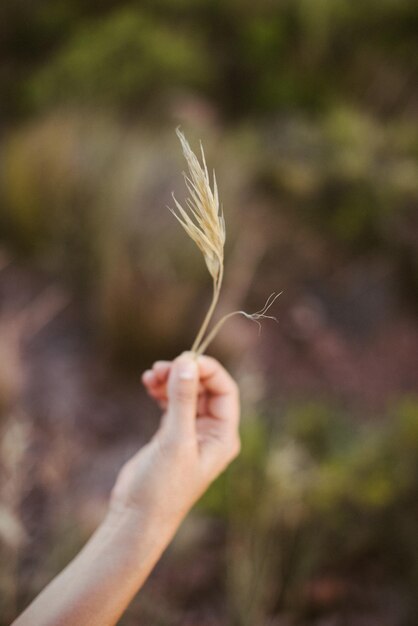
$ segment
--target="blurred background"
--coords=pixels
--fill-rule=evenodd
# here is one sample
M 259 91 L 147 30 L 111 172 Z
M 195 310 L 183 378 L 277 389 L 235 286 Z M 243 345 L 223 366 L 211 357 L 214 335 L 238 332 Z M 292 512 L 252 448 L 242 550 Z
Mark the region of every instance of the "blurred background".
M 238 308 L 256 312 L 272 291 L 284 291 L 272 310 L 279 323 L 265 322 L 260 337 L 255 326 L 242 318 L 229 322 L 210 349 L 238 378 L 243 393 L 242 455 L 195 508 L 147 584 L 120 623 L 125 626 L 415 626 L 418 622 L 418 166 L 418 4 L 412 0 L 152 0 L 2 0 L 0 7 L 0 470 L 0 625 L 5 626 L 76 553 L 103 516 L 109 491 L 120 465 L 155 432 L 160 415 L 141 389 L 140 373 L 156 359 L 170 358 L 191 345 L 211 296 L 211 282 L 199 253 L 167 210 L 172 191 L 184 199 L 183 160 L 174 129 L 180 125 L 194 148 L 203 141 L 210 168 L 215 168 L 227 223 L 226 279 L 218 314 Z

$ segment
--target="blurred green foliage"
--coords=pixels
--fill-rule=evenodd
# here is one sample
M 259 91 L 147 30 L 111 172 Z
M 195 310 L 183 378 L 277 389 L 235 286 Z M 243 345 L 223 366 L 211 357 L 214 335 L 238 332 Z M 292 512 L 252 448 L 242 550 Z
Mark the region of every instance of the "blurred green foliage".
M 38 107 L 61 102 L 90 102 L 100 97 L 102 105 L 144 106 L 147 102 L 156 103 L 170 88 L 188 86 L 198 88 L 207 80 L 207 64 L 204 51 L 198 41 L 175 31 L 166 24 L 127 8 L 87 24 L 80 28 L 52 60 L 34 74 L 28 85 L 28 100 Z
M 396 115 L 413 106 L 417 93 L 412 77 L 417 67 L 416 31 L 418 12 L 415 0 L 365 0 L 358 4 L 345 0 L 285 0 L 281 2 L 261 1 L 255 4 L 246 1 L 172 0 L 118 2 L 111 0 L 104 2 L 73 0 L 27 2 L 23 0 L 3 0 L 0 10 L 2 62 L 0 76 L 3 113 L 9 118 L 58 101 L 98 101 L 118 107 L 143 110 L 143 101 L 159 102 L 170 87 L 185 87 L 206 95 L 216 103 L 226 117 L 261 116 L 283 109 L 299 108 L 314 112 L 327 110 L 337 103 L 364 104 L 379 114 Z
M 357 578 L 363 576 L 366 585 L 367 573 L 364 566 L 371 554 L 380 569 L 380 585 L 389 584 L 399 591 L 416 589 L 418 570 L 417 552 L 418 454 L 418 399 L 411 396 L 394 406 L 378 426 L 360 421 L 356 424 L 331 406 L 311 403 L 290 407 L 272 430 L 265 419 L 247 418 L 242 427 L 243 452 L 227 473 L 216 482 L 200 503 L 199 510 L 219 516 L 227 522 L 229 542 L 227 564 L 229 576 L 232 623 L 243 624 L 266 623 L 269 616 L 290 608 L 301 615 L 312 609 L 308 589 L 311 582 L 328 574 L 344 576 L 354 568 Z M 408 616 L 405 623 L 414 623 L 418 609 L 413 595 L 403 597 Z
M 137 312 L 129 303 L 138 279 L 138 259 L 131 254 L 136 245 L 146 257 L 149 237 L 155 231 L 174 265 L 187 266 L 182 246 L 170 245 L 174 230 L 146 229 L 138 216 L 143 212 L 140 202 L 159 208 L 167 203 L 182 164 L 155 153 L 155 146 L 171 154 L 176 144 L 165 132 L 181 121 L 199 129 L 206 146 L 216 131 L 212 120 L 222 121 L 225 141 L 233 146 L 222 163 L 215 163 L 229 220 L 235 206 L 267 203 L 271 213 L 264 218 L 275 232 L 278 213 L 334 248 L 334 254 L 350 255 L 377 253 L 388 259 L 411 301 L 418 292 L 416 225 L 418 133 L 415 118 L 418 82 L 413 79 L 418 57 L 415 35 L 418 13 L 414 0 L 365 0 L 360 3 L 343 0 L 224 1 L 200 0 L 117 1 L 45 0 L 3 0 L 0 9 L 0 119 L 7 132 L 1 151 L 0 212 L 0 239 L 72 276 L 87 291 L 95 281 L 108 295 L 117 284 L 118 293 L 113 299 L 129 308 L 114 314 L 110 334 L 126 331 Z M 229 182 L 232 170 L 240 171 L 241 196 Z M 180 98 L 191 98 L 192 113 L 178 113 Z M 144 269 L 148 286 L 155 278 L 153 270 Z M 119 262 L 123 280 L 113 279 Z M 133 346 L 140 338 L 127 337 L 125 343 Z M 102 302 L 92 310 L 102 310 Z

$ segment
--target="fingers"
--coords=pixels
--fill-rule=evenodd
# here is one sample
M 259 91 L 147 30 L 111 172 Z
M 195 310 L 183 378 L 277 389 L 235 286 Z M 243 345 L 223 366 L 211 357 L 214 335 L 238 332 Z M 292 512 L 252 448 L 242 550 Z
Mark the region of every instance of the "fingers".
M 189 432 L 194 432 L 197 408 L 198 392 L 198 368 L 195 359 L 189 354 L 185 353 L 173 361 L 168 377 L 167 392 L 168 397 L 167 418 L 167 425 L 172 427 L 177 431 Z
M 156 361 L 151 370 L 146 370 L 142 376 L 142 381 L 149 395 L 156 400 L 163 409 L 165 409 L 167 404 L 167 380 L 171 365 L 171 361 Z
M 175 450 L 181 451 L 181 455 L 190 455 L 190 450 L 199 460 L 202 476 L 211 481 L 236 457 L 240 448 L 239 425 L 239 394 L 237 385 L 231 376 L 215 359 L 205 356 L 197 357 L 188 353 L 184 353 L 172 362 L 166 361 L 157 361 L 152 368 L 143 374 L 143 382 L 149 394 L 166 410 L 160 431 L 160 435 L 166 443 L 175 444 Z M 191 441 L 193 446 L 188 446 Z
M 229 374 L 214 358 L 203 356 L 198 359 L 200 380 L 206 392 L 207 404 L 206 416 L 202 425 L 198 432 L 200 439 L 201 458 L 208 472 L 216 476 L 236 457 L 240 450 L 239 421 L 240 413 L 239 392 L 237 384 Z
M 197 415 L 210 414 L 215 418 L 226 420 L 233 427 L 237 425 L 239 414 L 239 395 L 236 383 L 226 370 L 213 358 L 206 356 L 201 356 L 197 359 L 198 369 L 198 394 Z M 154 398 L 164 410 L 168 406 L 168 382 L 173 365 L 171 361 L 157 361 L 153 366 L 152 370 L 147 370 L 142 377 L 143 382 L 150 396 Z M 184 358 L 195 362 L 188 353 L 184 353 L 176 362 Z
M 154 363 L 152 370 L 146 370 L 142 375 L 142 380 L 147 389 L 147 390 L 162 386 L 166 384 L 168 376 L 171 366 L 171 362 L 167 361 L 158 361 Z
M 168 376 L 172 363 L 171 361 L 156 361 L 150 370 L 146 370 L 142 375 L 142 381 L 148 393 L 159 405 L 164 411 L 167 407 L 167 403 L 168 399 L 167 394 L 167 382 Z M 199 393 L 197 415 L 203 415 L 207 413 L 207 400 L 204 385 L 199 382 Z
M 236 383 L 226 370 L 222 367 L 216 359 L 206 356 L 200 356 L 198 359 L 200 386 L 200 392 L 206 391 L 215 395 L 220 395 L 229 393 L 233 393 L 236 388 Z M 151 370 L 146 370 L 142 376 L 142 380 L 148 391 L 163 390 L 168 379 L 169 372 L 172 365 L 172 361 L 156 361 Z
M 209 393 L 215 395 L 233 394 L 237 390 L 237 386 L 235 382 L 228 372 L 224 369 L 216 359 L 206 356 L 199 356 L 197 361 L 199 368 L 199 393 Z M 142 376 L 142 381 L 147 390 L 152 396 L 161 395 L 167 398 L 166 387 L 168 378 L 172 365 L 172 361 L 156 361 L 151 369 L 144 372 Z
M 160 360 L 155 362 L 153 366 L 153 371 L 158 381 L 162 383 L 167 381 L 168 375 L 171 368 L 172 362 L 170 361 L 164 361 Z
M 206 356 L 201 356 L 198 358 L 199 374 L 200 380 L 207 391 L 214 395 L 235 394 L 237 391 L 237 386 L 234 380 L 230 375 L 220 364 L 216 359 Z
M 200 356 L 198 361 L 200 381 L 208 396 L 208 413 L 213 417 L 225 422 L 227 428 L 232 432 L 237 431 L 240 413 L 239 398 L 239 392 L 237 384 L 225 369 L 215 359 L 205 356 Z

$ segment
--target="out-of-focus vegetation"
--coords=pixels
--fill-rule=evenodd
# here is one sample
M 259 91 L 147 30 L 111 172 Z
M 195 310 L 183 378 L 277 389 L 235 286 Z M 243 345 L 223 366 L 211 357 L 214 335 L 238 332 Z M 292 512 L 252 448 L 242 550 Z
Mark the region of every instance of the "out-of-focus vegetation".
M 172 352 L 191 339 L 188 330 L 195 319 L 195 309 L 208 287 L 203 265 L 193 261 L 193 250 L 165 208 L 171 201 L 171 189 L 181 194 L 181 162 L 171 131 L 154 133 L 137 125 L 127 125 L 104 116 L 57 113 L 11 133 L 3 145 L 1 195 L 3 232 L 9 244 L 42 267 L 64 277 L 78 293 L 84 293 L 100 333 L 112 350 L 144 355 L 151 356 L 165 349 Z M 225 140 L 216 134 L 207 140 L 220 181 L 228 222 L 230 253 L 257 219 L 256 205 L 267 205 L 262 217 L 272 228 L 265 236 L 265 246 L 269 251 L 269 261 L 247 269 L 252 279 L 275 287 L 278 279 L 286 286 L 288 267 L 298 282 L 309 274 L 320 275 L 324 263 L 337 259 L 381 257 L 393 272 L 401 293 L 412 303 L 418 294 L 417 213 L 418 181 L 415 156 L 418 135 L 398 121 L 384 125 L 359 112 L 338 109 L 321 122 L 286 119 L 269 129 L 231 130 Z M 303 230 L 306 247 L 315 242 L 324 249 L 307 270 L 304 249 L 292 250 L 294 232 Z M 146 308 L 139 301 L 146 294 Z M 283 259 L 283 251 L 288 251 L 289 259 Z M 282 273 L 275 277 L 279 265 Z
M 154 106 L 174 90 L 187 89 L 202 93 L 213 101 L 223 114 L 234 118 L 275 113 L 280 109 L 300 108 L 312 112 L 326 111 L 342 102 L 365 105 L 379 114 L 391 116 L 412 112 L 416 103 L 416 45 L 417 9 L 414 0 L 366 0 L 359 4 L 344 0 L 286 0 L 280 3 L 263 0 L 257 3 L 174 0 L 118 2 L 111 0 L 101 3 L 94 2 L 41 0 L 35 3 L 5 0 L 1 7 L 3 69 L 1 78 L 2 106 L 9 118 L 27 113 L 34 109 L 62 102 L 109 104 L 128 111 L 143 110 L 145 100 Z
M 244 411 L 242 456 L 193 513 L 155 576 L 121 623 L 260 626 L 304 624 L 411 626 L 417 622 L 417 378 L 418 330 L 415 318 L 418 293 L 418 42 L 418 4 L 412 0 L 262 0 L 258 2 L 197 0 L 37 0 L 2 0 L 0 9 L 0 299 L 1 561 L 11 566 L 0 570 L 0 626 L 6 623 L 78 549 L 101 516 L 113 475 L 136 441 L 150 436 L 146 417 L 151 411 L 126 373 L 189 347 L 211 293 L 204 265 L 167 210 L 173 190 L 181 200 L 183 159 L 173 131 L 179 123 L 193 146 L 202 138 L 210 167 L 215 167 L 227 223 L 226 283 L 222 307 L 258 310 L 271 291 L 285 290 L 276 307 L 280 325 L 265 326 L 260 340 L 246 321 L 230 322 L 213 347 L 241 381 Z
M 133 347 L 149 336 L 157 354 L 156 336 L 162 336 L 162 346 L 181 337 L 181 326 L 162 325 L 151 301 L 166 292 L 169 309 L 178 307 L 179 321 L 193 298 L 176 287 L 171 305 L 168 264 L 181 265 L 182 245 L 169 246 L 167 240 L 177 237 L 176 228 L 162 212 L 177 184 L 180 161 L 174 157 L 173 125 L 183 121 L 209 144 L 215 139 L 212 161 L 217 167 L 229 223 L 235 206 L 245 213 L 245 205 L 268 201 L 270 221 L 285 219 L 345 255 L 379 253 L 388 258 L 411 301 L 418 294 L 416 218 L 418 135 L 415 114 L 417 104 L 415 28 L 418 20 L 416 5 L 412 0 L 355 3 L 339 0 L 244 3 L 180 2 L 102 3 L 42 1 L 33 3 L 3 1 L 0 78 L 5 136 L 2 147 L 1 224 L 5 239 L 71 277 L 91 294 L 93 316 L 106 326 L 110 343 L 121 327 L 128 336 L 120 340 Z M 142 321 L 143 335 L 135 338 L 141 324 L 128 322 L 142 315 L 136 297 L 141 276 L 148 282 L 148 320 Z M 158 232 L 161 255 L 140 242 Z M 221 136 L 214 120 L 227 125 Z M 155 332 L 147 332 L 155 319 Z M 113 301 L 103 307 L 103 298 Z
M 392 612 L 391 602 L 402 604 L 405 623 L 415 623 L 418 607 L 413 592 L 417 584 L 418 565 L 416 547 L 417 520 L 418 408 L 417 399 L 410 397 L 391 409 L 384 422 L 377 427 L 353 422 L 333 407 L 312 403 L 290 407 L 280 421 L 273 415 L 273 425 L 257 418 L 249 419 L 243 425 L 243 455 L 206 495 L 199 508 L 226 520 L 227 578 L 232 623 L 241 625 L 266 624 L 271 616 L 289 611 L 300 618 L 315 615 L 328 601 L 333 610 L 353 603 L 348 611 L 354 616 L 365 599 L 361 592 L 362 587 L 378 585 L 380 590 L 390 588 L 395 592 L 384 610 Z M 381 623 L 389 623 L 395 618 L 389 614 Z M 368 609 L 373 612 L 373 599 Z

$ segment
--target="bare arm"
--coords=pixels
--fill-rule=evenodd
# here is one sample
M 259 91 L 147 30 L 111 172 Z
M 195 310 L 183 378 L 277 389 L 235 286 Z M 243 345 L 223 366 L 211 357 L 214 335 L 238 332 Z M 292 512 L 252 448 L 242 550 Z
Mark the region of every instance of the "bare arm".
M 115 625 L 129 603 L 146 579 L 192 505 L 239 452 L 238 424 L 239 420 L 239 405 L 237 385 L 215 359 L 200 356 L 197 363 L 186 353 L 173 362 L 158 362 L 143 377 L 144 385 L 165 411 L 160 429 L 150 443 L 139 451 L 121 470 L 112 493 L 108 515 L 80 553 L 44 590 L 14 623 L 13 626 L 110 626 Z

